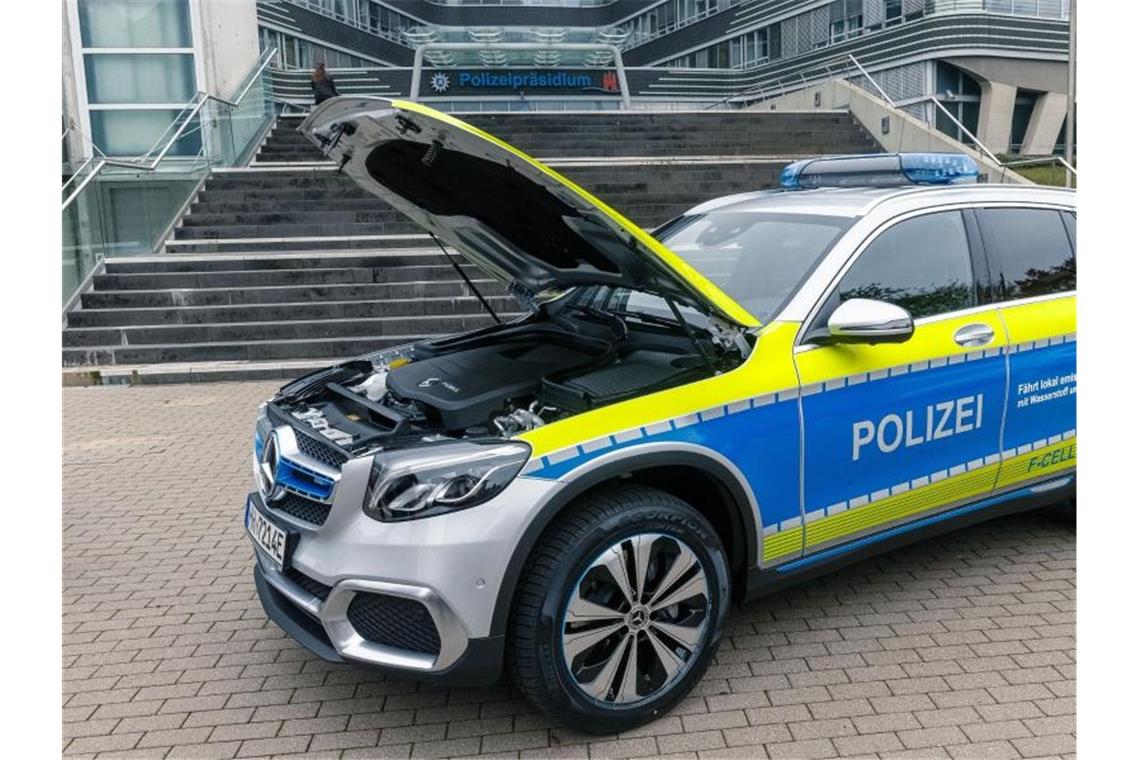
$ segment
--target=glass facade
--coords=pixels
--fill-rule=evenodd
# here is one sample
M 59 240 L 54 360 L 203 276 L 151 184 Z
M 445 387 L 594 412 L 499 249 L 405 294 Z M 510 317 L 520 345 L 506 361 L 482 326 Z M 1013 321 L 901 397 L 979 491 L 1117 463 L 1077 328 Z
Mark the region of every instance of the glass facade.
M 420 22 L 386 6 L 371 0 L 285 0 L 291 4 L 334 19 L 340 22 L 396 42 L 402 42 L 401 32 L 416 27 Z
M 195 64 L 193 54 L 149 54 L 104 53 L 84 55 L 84 62 L 89 104 L 119 104 L 184 103 L 192 98 L 196 91 Z
M 163 48 L 192 46 L 188 0 L 79 0 L 78 7 L 82 43 L 84 48 Z
M 752 30 L 667 61 L 663 65 L 675 68 L 746 68 L 763 64 L 771 60 L 790 57 L 826 46 L 842 43 L 868 33 L 918 19 L 931 14 L 947 12 L 984 12 L 1041 18 L 1067 19 L 1069 15 L 1069 0 L 834 0 L 826 6 L 812 8 L 771 25 L 765 30 Z M 731 0 L 672 0 L 653 8 L 623 24 L 631 33 L 624 47 L 628 49 L 739 4 Z M 765 34 L 766 42 L 762 54 L 757 40 L 747 38 L 761 33 Z M 779 42 L 781 31 L 784 42 L 782 48 Z
M 773 55 L 774 48 L 778 48 L 778 40 L 779 26 L 774 26 L 753 30 L 734 38 L 669 61 L 666 65 L 675 68 L 726 68 L 741 69 L 756 66 L 768 62 Z
M 366 68 L 386 65 L 377 61 L 367 59 L 296 37 L 280 31 L 262 27 L 259 31 L 260 46 L 262 51 L 273 49 L 277 50 L 274 62 L 275 67 L 290 69 L 312 69 L 320 62 L 324 62 L 328 68 Z
M 189 0 L 78 0 L 77 8 L 86 92 L 92 140 L 107 155 L 128 157 L 140 155 L 149 149 L 198 90 Z
M 935 65 L 935 97 L 963 126 L 973 134 L 977 134 L 981 99 L 981 88 L 978 82 L 971 76 L 957 67 L 939 60 Z M 958 141 L 969 144 L 973 142 L 971 138 L 941 110 L 935 109 L 935 127 Z

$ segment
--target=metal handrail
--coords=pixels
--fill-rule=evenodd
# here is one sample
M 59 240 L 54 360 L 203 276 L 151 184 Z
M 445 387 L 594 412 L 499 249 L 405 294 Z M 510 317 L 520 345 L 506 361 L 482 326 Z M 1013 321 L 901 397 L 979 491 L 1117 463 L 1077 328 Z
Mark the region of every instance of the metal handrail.
M 262 53 L 258 64 L 252 71 L 243 87 L 232 101 L 200 91 L 190 100 L 171 124 L 159 135 L 159 142 L 175 123 L 179 124 L 173 135 L 166 140 L 158 154 L 152 159 L 147 160 L 158 146 L 158 142 L 145 153 L 135 159 L 120 159 L 107 157 L 92 143 L 93 148 L 102 156 L 94 168 L 62 203 L 62 211 L 66 209 L 92 180 L 107 166 L 118 166 L 143 171 L 154 171 L 176 142 L 185 134 L 188 127 L 207 102 L 213 101 L 231 107 L 238 107 L 253 84 L 269 65 L 277 49 L 270 49 Z M 93 154 L 83 166 L 95 159 Z M 186 117 L 182 118 L 185 112 L 190 109 Z
M 1070 172 L 1076 177 L 1077 169 L 1061 156 L 1046 156 L 1035 158 L 1007 162 L 1003 165 L 1009 167 L 1024 165 L 1031 165 L 1051 163 L 1059 164 Z

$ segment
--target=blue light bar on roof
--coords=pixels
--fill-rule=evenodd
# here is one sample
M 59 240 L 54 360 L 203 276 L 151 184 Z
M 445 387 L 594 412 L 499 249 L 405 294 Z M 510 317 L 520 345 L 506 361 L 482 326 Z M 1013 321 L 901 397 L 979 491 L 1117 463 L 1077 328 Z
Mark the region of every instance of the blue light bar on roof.
M 836 156 L 807 159 L 789 164 L 782 170 L 779 181 L 781 186 L 787 189 L 807 189 L 829 187 L 889 187 L 911 184 L 932 184 L 943 185 L 976 182 L 980 172 L 976 162 L 968 155 L 953 153 L 896 153 Z

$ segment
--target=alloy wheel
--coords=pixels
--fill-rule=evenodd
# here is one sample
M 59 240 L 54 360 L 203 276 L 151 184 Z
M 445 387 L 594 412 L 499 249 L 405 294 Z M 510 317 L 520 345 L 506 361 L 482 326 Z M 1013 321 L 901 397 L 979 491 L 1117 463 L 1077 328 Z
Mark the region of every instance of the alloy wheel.
M 621 539 L 596 556 L 571 591 L 561 627 L 561 642 L 564 661 L 576 685 L 589 697 L 602 703 L 629 705 L 661 695 L 684 674 L 702 646 L 710 607 L 709 582 L 699 557 L 678 537 L 657 533 L 645 533 Z

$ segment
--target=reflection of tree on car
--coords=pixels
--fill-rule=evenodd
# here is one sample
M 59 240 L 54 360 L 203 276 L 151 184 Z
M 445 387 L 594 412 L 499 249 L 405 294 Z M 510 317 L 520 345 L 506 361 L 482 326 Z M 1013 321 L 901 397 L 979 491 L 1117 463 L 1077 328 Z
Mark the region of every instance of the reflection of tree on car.
M 953 311 L 970 298 L 970 286 L 965 283 L 950 284 L 915 290 L 908 290 L 892 287 L 878 283 L 869 283 L 855 288 L 841 290 L 841 297 L 843 301 L 855 298 L 877 300 L 895 304 L 907 310 L 915 318 L 927 315 Z
M 1027 295 L 1047 294 L 1058 290 L 1073 290 L 1076 286 L 1076 264 L 1075 257 L 1070 257 L 1063 263 L 1045 270 L 1030 268 L 1025 271 L 1025 276 L 1017 280 L 1015 284 L 1018 291 Z

